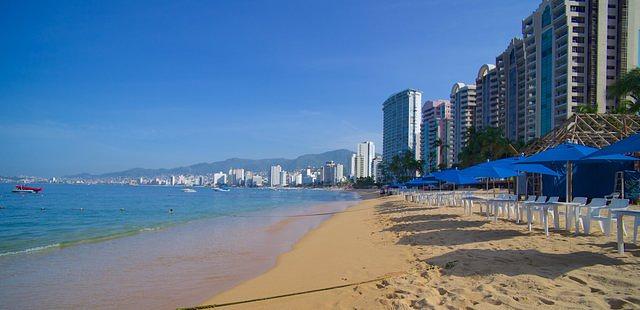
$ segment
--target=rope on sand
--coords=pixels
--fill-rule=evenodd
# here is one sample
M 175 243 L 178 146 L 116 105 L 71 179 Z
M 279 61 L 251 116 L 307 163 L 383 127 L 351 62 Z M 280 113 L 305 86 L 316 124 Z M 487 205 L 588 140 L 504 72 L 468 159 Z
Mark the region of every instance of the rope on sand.
M 397 277 L 406 274 L 405 272 L 397 272 L 399 273 L 388 274 L 384 276 L 369 280 L 340 285 L 310 290 L 295 292 L 284 294 L 245 300 L 223 303 L 217 304 L 213 304 L 191 307 L 181 308 L 177 308 L 180 310 L 189 310 L 210 309 L 229 306 L 264 301 L 281 298 L 308 294 L 325 291 L 354 286 L 375 282 Z

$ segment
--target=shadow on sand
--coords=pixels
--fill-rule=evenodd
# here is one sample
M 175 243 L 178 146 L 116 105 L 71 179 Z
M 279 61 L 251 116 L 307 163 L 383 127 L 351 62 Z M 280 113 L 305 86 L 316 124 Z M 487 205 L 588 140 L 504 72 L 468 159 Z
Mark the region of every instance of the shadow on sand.
M 462 276 L 501 274 L 512 276 L 528 274 L 553 279 L 573 270 L 585 267 L 599 265 L 611 266 L 625 264 L 621 260 L 598 253 L 584 251 L 562 254 L 545 253 L 534 250 L 500 250 L 478 249 L 461 249 L 426 260 L 427 263 L 443 267 L 447 274 Z
M 442 220 L 449 219 L 459 218 L 459 215 L 451 214 L 419 214 L 417 215 L 411 215 L 394 218 L 389 219 L 392 221 L 400 223 L 407 222 L 413 222 L 434 221 L 438 221 Z
M 384 230 L 386 231 L 399 232 L 422 232 L 434 230 L 448 230 L 454 228 L 452 223 L 455 223 L 455 228 L 468 228 L 479 227 L 484 225 L 488 222 L 480 221 L 455 221 L 457 222 L 449 221 L 427 221 L 425 222 L 413 222 L 396 224 Z M 468 235 L 472 231 L 467 231 L 466 234 Z M 414 234 L 414 236 L 420 235 L 422 234 Z M 473 231 L 474 235 L 477 231 Z M 456 229 L 451 231 L 457 231 Z
M 474 243 L 481 242 L 494 241 L 513 238 L 515 237 L 526 236 L 526 234 L 516 230 L 470 230 L 447 229 L 435 231 L 418 233 L 400 237 L 397 244 L 410 245 L 415 245 L 450 246 Z M 474 222 L 468 222 L 467 227 L 471 227 L 484 225 L 486 222 Z M 449 228 L 452 225 L 448 224 Z
M 427 211 L 436 209 L 438 208 L 432 207 L 418 207 L 410 206 L 397 202 L 386 202 L 376 208 L 379 215 L 380 214 L 389 214 L 409 212 Z

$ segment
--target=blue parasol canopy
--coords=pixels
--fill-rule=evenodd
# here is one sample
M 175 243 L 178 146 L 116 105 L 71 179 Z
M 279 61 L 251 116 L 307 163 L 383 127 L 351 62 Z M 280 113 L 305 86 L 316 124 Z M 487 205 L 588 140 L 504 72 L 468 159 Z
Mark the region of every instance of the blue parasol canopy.
M 568 143 L 564 143 L 554 147 L 550 148 L 544 151 L 520 160 L 517 164 L 546 163 L 558 162 L 577 161 L 598 150 L 597 149 L 578 144 Z
M 470 172 L 474 171 L 478 171 L 477 175 L 480 177 L 497 178 L 504 178 L 518 175 L 518 173 L 528 172 L 531 173 L 538 173 L 547 175 L 558 176 L 559 174 L 547 167 L 541 164 L 518 164 L 526 157 L 522 156 L 516 156 L 487 162 L 468 168 L 462 171 L 470 170 Z
M 496 178 L 501 179 L 516 176 L 519 174 L 516 170 L 510 168 L 507 164 L 501 165 L 497 164 L 491 165 L 489 163 L 485 163 L 470 167 L 461 171 L 465 174 L 471 176 L 475 178 Z
M 558 162 L 574 162 L 607 161 L 628 161 L 639 160 L 636 158 L 618 154 L 613 154 L 597 156 L 591 155 L 598 151 L 598 149 L 582 145 L 570 143 L 565 143 L 557 146 L 518 161 L 515 164 L 547 163 Z
M 516 164 L 518 165 L 513 165 L 514 169 L 515 169 L 520 172 L 535 173 L 554 176 L 559 176 L 561 175 L 551 169 L 541 164 Z
M 603 148 L 600 150 L 589 155 L 595 157 L 604 155 L 615 154 L 622 154 L 627 153 L 640 152 L 640 134 L 634 134 L 626 138 L 608 146 Z
M 464 173 L 460 170 L 454 169 L 449 169 L 441 171 L 432 173 L 432 176 L 438 180 L 457 185 L 475 184 L 479 183 L 475 178 Z

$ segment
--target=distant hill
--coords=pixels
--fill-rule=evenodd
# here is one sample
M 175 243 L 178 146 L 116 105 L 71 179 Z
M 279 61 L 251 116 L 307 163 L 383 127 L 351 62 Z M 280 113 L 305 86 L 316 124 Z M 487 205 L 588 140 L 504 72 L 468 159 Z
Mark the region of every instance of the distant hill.
M 297 169 L 301 169 L 309 166 L 314 167 L 319 167 L 328 161 L 333 161 L 344 165 L 344 172 L 346 176 L 350 173 L 351 157 L 354 152 L 345 149 L 341 149 L 317 154 L 308 154 L 300 156 L 294 159 L 277 158 L 269 159 L 260 159 L 256 160 L 250 159 L 232 158 L 222 161 L 207 163 L 200 163 L 188 166 L 167 169 L 163 168 L 159 169 L 154 169 L 136 168 L 123 171 L 94 175 L 86 174 L 86 173 L 70 176 L 69 177 L 87 178 L 92 177 L 99 177 L 103 178 L 116 177 L 153 177 L 163 175 L 173 175 L 186 174 L 203 175 L 221 171 L 226 172 L 231 168 L 242 168 L 256 172 L 267 172 L 274 165 L 281 165 L 283 169 L 289 171 Z

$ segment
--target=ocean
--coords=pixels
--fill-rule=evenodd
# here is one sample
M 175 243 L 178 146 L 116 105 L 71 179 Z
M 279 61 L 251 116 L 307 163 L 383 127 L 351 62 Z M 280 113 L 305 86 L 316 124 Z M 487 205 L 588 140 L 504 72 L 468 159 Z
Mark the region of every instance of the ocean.
M 197 304 L 221 291 L 259 274 L 274 265 L 276 257 L 285 252 L 308 231 L 330 217 L 330 213 L 342 210 L 358 201 L 358 195 L 352 192 L 320 190 L 279 190 L 232 188 L 230 192 L 217 192 L 207 188 L 197 188 L 195 193 L 183 193 L 180 187 L 155 186 L 84 185 L 43 184 L 42 194 L 11 194 L 12 184 L 0 184 L 0 251 L 0 308 L 66 308 L 134 309 L 154 307 L 166 309 Z

